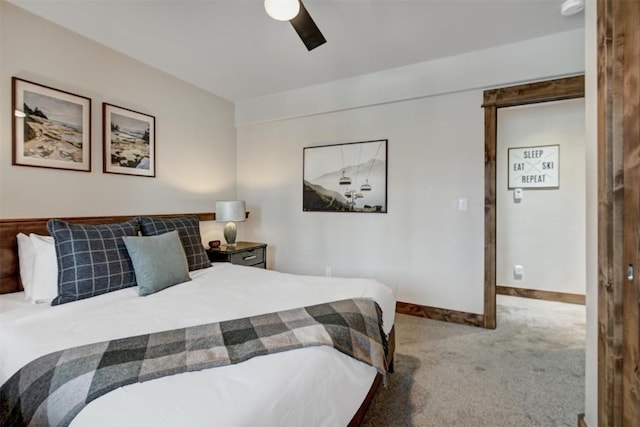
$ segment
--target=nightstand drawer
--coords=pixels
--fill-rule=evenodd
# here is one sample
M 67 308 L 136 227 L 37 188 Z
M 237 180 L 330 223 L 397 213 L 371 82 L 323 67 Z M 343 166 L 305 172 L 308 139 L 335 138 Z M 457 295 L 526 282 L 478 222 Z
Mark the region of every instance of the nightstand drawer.
M 260 268 L 266 268 L 266 255 L 267 245 L 263 243 L 249 242 L 238 242 L 234 245 L 222 245 L 218 248 L 212 249 L 207 249 L 207 254 L 211 262 L 229 262 L 238 265 L 250 266 Z
M 251 266 L 265 262 L 264 252 L 264 248 L 257 248 L 255 249 L 242 251 L 242 252 L 235 253 L 230 256 L 230 262 L 237 265 L 242 265 Z

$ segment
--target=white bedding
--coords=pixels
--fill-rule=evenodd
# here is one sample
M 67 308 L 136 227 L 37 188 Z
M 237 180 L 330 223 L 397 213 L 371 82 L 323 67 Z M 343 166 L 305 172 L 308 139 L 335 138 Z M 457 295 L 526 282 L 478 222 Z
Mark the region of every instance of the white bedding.
M 293 275 L 225 263 L 191 273 L 193 280 L 145 297 L 138 297 L 136 287 L 54 307 L 30 304 L 12 294 L 0 297 L 0 383 L 7 379 L 28 361 L 63 348 L 140 334 L 237 318 L 347 298 L 368 297 L 377 301 L 383 311 L 384 331 L 389 334 L 394 321 L 395 300 L 391 289 L 371 279 L 344 279 Z M 236 426 L 307 425 L 330 426 L 346 425 L 357 410 L 377 374 L 375 369 L 327 347 L 314 347 L 253 358 L 241 364 L 170 376 L 120 388 L 92 402 L 74 419 L 73 426 Z

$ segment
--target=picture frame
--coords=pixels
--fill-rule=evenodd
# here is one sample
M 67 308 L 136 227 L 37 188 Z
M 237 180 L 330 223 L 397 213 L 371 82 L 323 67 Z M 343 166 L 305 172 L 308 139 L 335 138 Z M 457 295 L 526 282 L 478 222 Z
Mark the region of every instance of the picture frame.
M 71 170 L 86 172 L 91 172 L 91 99 L 86 97 L 12 76 L 12 165 Z
M 516 147 L 508 148 L 508 189 L 524 188 L 539 189 L 544 189 L 559 188 L 559 170 L 560 166 L 559 157 L 560 145 L 555 145 Z
M 387 163 L 388 139 L 383 139 L 366 141 L 307 147 L 303 148 L 303 211 L 336 212 L 354 212 L 387 213 Z
M 155 177 L 156 152 L 155 147 L 155 117 L 150 115 L 107 103 L 103 103 L 103 173 L 131 175 L 149 177 Z

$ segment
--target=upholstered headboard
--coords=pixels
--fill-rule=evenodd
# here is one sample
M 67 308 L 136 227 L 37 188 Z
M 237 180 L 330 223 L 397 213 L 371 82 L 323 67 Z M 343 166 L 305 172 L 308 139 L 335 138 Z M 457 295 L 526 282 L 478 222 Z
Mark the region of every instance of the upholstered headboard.
M 33 233 L 44 235 L 49 235 L 46 226 L 48 218 L 30 219 L 0 219 L 0 294 L 22 291 L 19 275 L 19 268 L 16 235 L 21 232 L 26 234 Z M 72 223 L 89 224 L 105 224 L 122 222 L 134 218 L 133 214 L 129 216 L 76 217 L 72 218 L 58 218 Z M 216 219 L 214 213 L 206 213 L 204 214 L 179 214 L 157 215 L 143 215 L 147 216 L 161 218 L 174 218 L 189 215 L 196 215 L 200 221 L 208 221 Z

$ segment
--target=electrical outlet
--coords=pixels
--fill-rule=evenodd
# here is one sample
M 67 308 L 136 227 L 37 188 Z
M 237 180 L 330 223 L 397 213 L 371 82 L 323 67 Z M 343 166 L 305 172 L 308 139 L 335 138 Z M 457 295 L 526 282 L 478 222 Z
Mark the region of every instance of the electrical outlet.
M 326 266 L 328 267 L 325 267 L 325 276 L 330 277 L 332 276 L 332 268 L 330 266 Z

